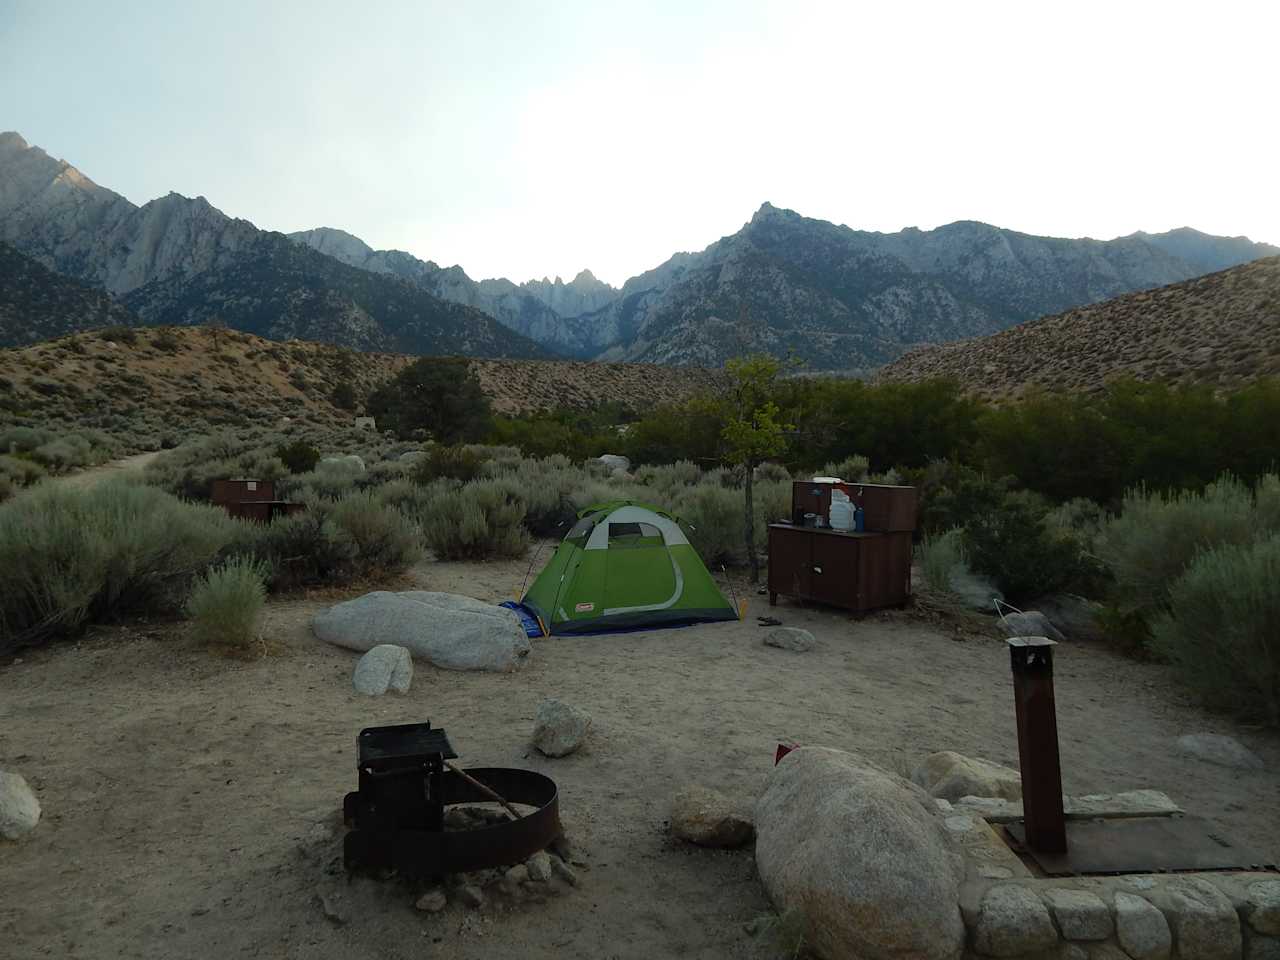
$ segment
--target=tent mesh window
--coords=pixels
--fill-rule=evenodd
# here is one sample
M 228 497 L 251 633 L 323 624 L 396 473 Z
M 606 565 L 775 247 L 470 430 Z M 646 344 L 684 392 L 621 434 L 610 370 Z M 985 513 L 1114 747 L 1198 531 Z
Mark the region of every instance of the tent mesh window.
M 609 549 L 620 548 L 665 545 L 661 531 L 656 525 L 642 522 L 625 522 L 621 523 L 609 523 Z
M 578 520 L 565 536 L 565 540 L 586 540 L 594 529 L 595 525 L 595 520 L 591 517 L 585 517 Z

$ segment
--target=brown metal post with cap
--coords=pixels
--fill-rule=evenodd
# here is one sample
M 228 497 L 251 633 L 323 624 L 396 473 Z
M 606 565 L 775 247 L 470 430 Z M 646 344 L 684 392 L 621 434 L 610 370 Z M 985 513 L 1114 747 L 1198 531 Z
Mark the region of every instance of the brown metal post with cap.
M 1052 640 L 1042 637 L 1014 637 L 1009 640 L 1014 687 L 1026 841 L 1032 850 L 1048 853 L 1066 853 L 1067 847 L 1062 791 L 1053 678 Z

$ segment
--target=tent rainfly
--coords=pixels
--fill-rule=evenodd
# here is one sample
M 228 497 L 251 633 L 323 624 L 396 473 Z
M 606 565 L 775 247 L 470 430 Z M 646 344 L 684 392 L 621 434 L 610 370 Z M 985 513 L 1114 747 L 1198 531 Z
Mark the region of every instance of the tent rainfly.
M 675 518 L 657 507 L 628 499 L 594 505 L 580 512 L 577 521 L 521 601 L 538 615 L 548 633 L 555 635 L 596 632 L 738 619 L 735 610 L 723 596 Z

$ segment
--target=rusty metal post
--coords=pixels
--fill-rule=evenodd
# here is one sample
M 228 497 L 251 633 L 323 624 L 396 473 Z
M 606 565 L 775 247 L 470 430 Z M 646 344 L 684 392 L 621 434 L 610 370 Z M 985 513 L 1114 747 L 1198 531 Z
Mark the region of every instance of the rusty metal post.
M 1025 828 L 1027 844 L 1032 850 L 1049 853 L 1065 853 L 1067 849 L 1062 791 L 1053 678 L 1052 640 L 1042 637 L 1014 637 L 1009 640 L 1014 687 Z

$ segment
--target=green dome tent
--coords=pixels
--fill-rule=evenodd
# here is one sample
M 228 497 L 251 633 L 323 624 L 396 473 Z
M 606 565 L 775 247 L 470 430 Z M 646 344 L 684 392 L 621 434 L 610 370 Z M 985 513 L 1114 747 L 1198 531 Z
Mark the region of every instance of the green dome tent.
M 594 505 L 578 513 L 578 519 L 521 601 L 538 616 L 548 633 L 556 635 L 737 619 L 736 611 L 725 599 L 674 517 L 654 506 L 627 499 Z

